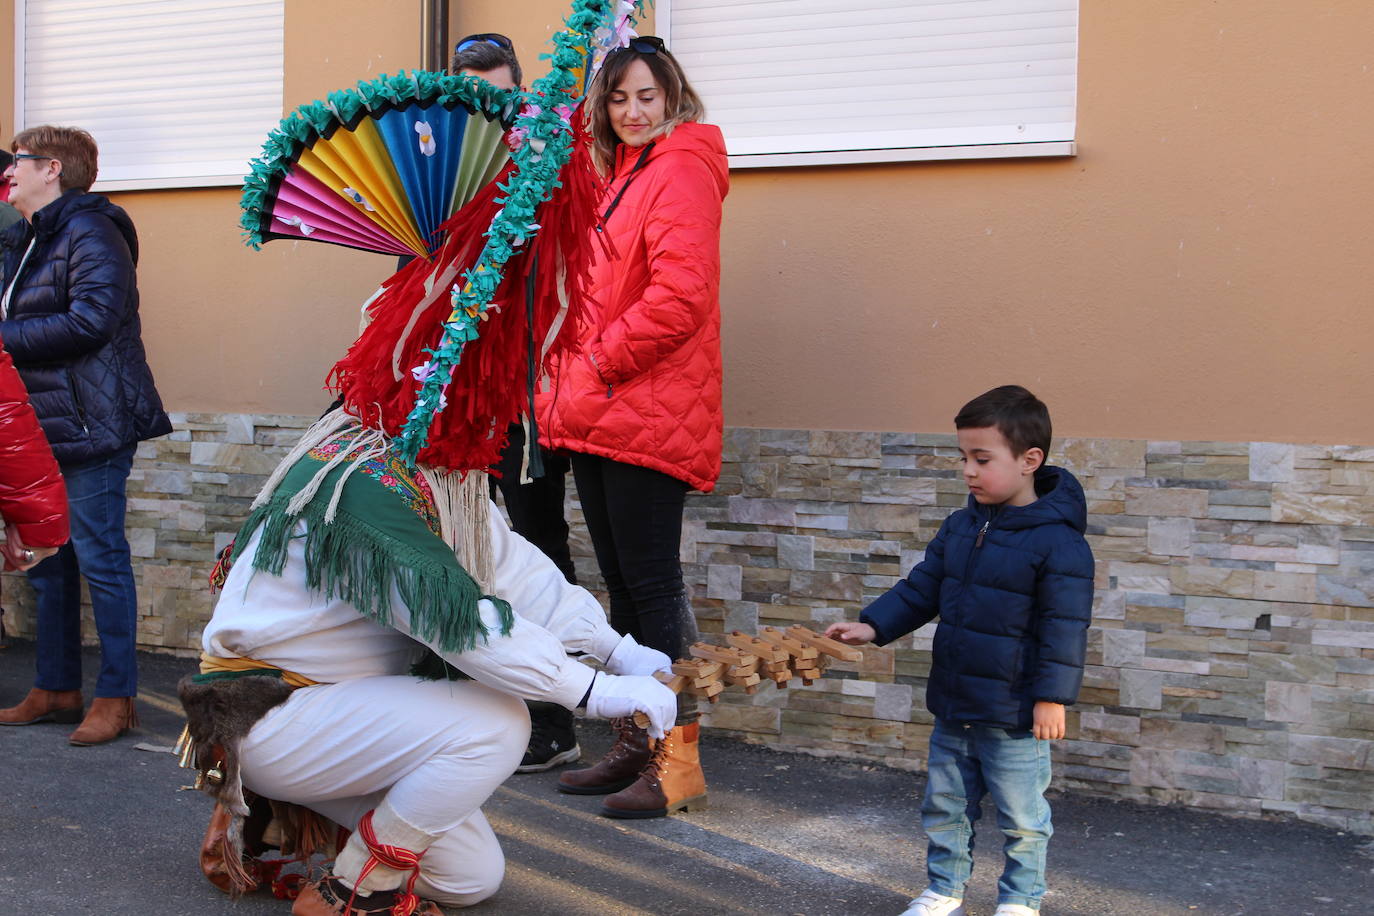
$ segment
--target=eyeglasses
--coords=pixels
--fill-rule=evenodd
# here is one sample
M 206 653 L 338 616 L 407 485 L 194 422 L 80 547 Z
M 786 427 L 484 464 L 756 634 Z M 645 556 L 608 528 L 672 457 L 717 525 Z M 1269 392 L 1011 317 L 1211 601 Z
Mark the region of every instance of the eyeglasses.
M 628 45 L 612 49 L 607 56 L 611 56 L 621 51 L 630 50 L 640 54 L 649 55 L 667 51 L 664 41 L 656 36 L 639 36 L 630 39 Z
M 463 38 L 455 46 L 455 54 L 460 53 L 478 44 L 486 43 L 505 50 L 513 50 L 513 45 L 511 39 L 499 33 L 478 33 Z
M 13 157 L 15 161 L 26 160 L 50 160 L 55 157 L 35 154 L 21 153 L 14 153 Z

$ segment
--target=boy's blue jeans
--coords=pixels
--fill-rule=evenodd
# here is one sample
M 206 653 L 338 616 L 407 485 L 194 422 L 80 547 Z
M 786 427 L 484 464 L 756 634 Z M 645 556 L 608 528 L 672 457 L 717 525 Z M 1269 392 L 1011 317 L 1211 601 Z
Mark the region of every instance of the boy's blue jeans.
M 1038 910 L 1046 888 L 1046 853 L 1052 830 L 1050 808 L 1043 795 L 1051 779 L 1050 742 L 1034 738 L 1031 733 L 986 726 L 949 724 L 937 720 L 929 742 L 928 784 L 922 806 L 922 823 L 929 840 L 927 863 L 930 890 L 962 900 L 972 870 L 975 827 L 984 794 L 990 794 L 996 806 L 998 825 L 1004 835 L 1005 866 L 998 884 L 998 903 L 1020 904 Z
M 102 663 L 95 689 L 96 697 L 119 698 L 137 695 L 136 644 L 137 601 L 130 549 L 125 533 L 126 482 L 131 470 L 135 448 L 132 444 L 112 454 L 91 461 L 60 466 L 67 490 L 71 529 L 71 542 L 27 572 L 36 594 L 36 687 L 58 691 L 81 690 L 81 576 L 88 584 L 96 630 L 100 638 Z

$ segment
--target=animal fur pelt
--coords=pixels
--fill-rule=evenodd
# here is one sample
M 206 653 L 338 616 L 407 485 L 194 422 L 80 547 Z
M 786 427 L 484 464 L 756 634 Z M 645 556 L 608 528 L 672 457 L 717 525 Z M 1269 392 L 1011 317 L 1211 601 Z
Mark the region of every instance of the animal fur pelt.
M 304 861 L 316 853 L 332 854 L 339 838 L 338 826 L 307 808 L 254 795 L 244 790 L 240 776 L 239 749 L 243 738 L 266 713 L 287 699 L 293 688 L 276 675 L 247 673 L 230 676 L 187 676 L 178 684 L 178 692 L 188 719 L 181 755 L 200 774 L 196 784 L 217 801 L 200 852 L 201 869 L 211 882 L 234 898 L 253 890 L 262 882 L 272 882 L 288 859 Z M 272 846 L 289 858 L 261 862 L 258 857 Z
M 293 689 L 278 676 L 254 675 L 206 680 L 201 676 L 187 676 L 178 683 L 178 693 L 187 715 L 187 730 L 194 749 L 192 759 L 202 778 L 197 783 L 235 816 L 246 817 L 250 810 L 244 799 L 239 764 L 239 747 L 244 737 L 265 714 L 288 698 Z

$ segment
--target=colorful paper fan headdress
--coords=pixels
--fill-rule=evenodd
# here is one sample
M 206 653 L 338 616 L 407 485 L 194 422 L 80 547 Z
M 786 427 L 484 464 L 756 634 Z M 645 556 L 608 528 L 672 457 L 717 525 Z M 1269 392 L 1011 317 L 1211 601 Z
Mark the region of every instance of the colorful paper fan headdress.
M 352 414 L 392 437 L 390 448 L 407 462 L 459 470 L 486 468 L 500 455 L 507 426 L 529 407 L 534 377 L 548 356 L 567 346 L 580 309 L 599 187 L 576 110 L 595 61 L 630 39 L 644 0 L 575 0 L 565 28 L 553 36 L 552 69 L 528 91 L 500 91 L 480 80 L 423 72 L 385 76 L 296 110 L 271 134 L 245 183 L 242 224 L 250 246 L 275 238 L 309 239 L 380 252 L 416 253 L 422 256 L 389 279 L 367 309 L 372 323 L 329 376 Z

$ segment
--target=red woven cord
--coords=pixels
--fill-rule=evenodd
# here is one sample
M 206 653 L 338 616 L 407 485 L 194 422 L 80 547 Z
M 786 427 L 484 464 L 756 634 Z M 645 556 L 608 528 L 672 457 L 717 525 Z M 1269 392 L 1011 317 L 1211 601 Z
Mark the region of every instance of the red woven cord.
M 368 811 L 360 820 L 357 831 L 369 851 L 369 859 L 362 869 L 355 883 L 353 894 L 350 898 L 348 908 L 352 909 L 357 893 L 357 888 L 377 865 L 400 871 L 411 870 L 410 877 L 392 909 L 393 916 L 412 916 L 419 907 L 421 900 L 412 890 L 419 875 L 419 864 L 425 852 L 418 853 L 401 847 L 382 844 L 378 842 L 372 823 L 374 811 Z

